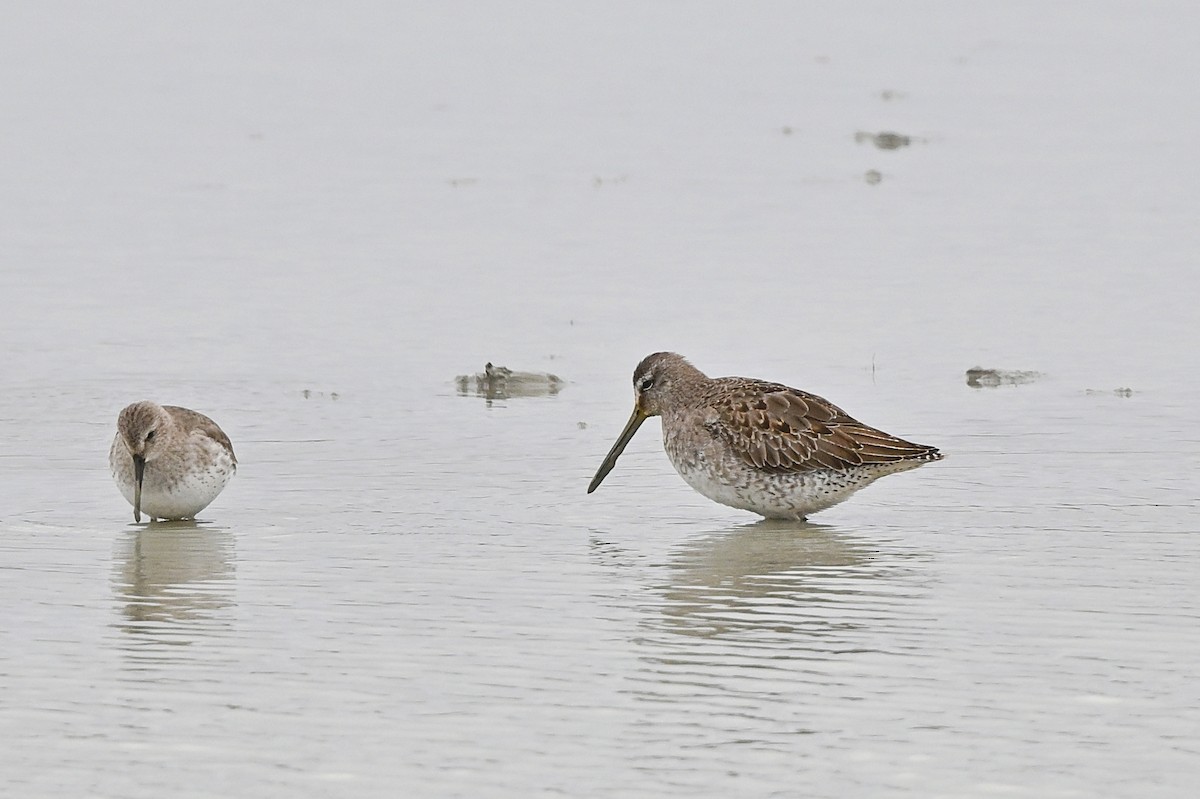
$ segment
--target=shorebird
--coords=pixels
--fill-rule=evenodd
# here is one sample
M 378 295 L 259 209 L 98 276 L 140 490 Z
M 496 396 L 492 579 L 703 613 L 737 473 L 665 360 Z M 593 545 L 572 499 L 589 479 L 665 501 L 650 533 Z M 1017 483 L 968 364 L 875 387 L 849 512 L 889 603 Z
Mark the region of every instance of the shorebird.
M 133 507 L 135 521 L 140 522 L 143 510 L 152 519 L 175 520 L 193 518 L 217 497 L 236 471 L 237 461 L 230 440 L 217 424 L 205 415 L 185 408 L 143 401 L 126 406 L 118 415 L 118 430 L 111 447 L 109 457 L 111 471 L 120 491 Z
M 635 406 L 631 417 L 588 486 L 589 495 L 604 480 L 641 424 L 649 417 L 661 416 L 665 451 L 676 470 L 693 489 L 713 501 L 775 519 L 803 520 L 810 514 L 829 508 L 884 475 L 908 470 L 943 457 L 936 447 L 909 442 L 864 424 L 821 397 L 777 383 L 741 377 L 709 378 L 676 352 L 658 352 L 644 358 L 634 371 Z

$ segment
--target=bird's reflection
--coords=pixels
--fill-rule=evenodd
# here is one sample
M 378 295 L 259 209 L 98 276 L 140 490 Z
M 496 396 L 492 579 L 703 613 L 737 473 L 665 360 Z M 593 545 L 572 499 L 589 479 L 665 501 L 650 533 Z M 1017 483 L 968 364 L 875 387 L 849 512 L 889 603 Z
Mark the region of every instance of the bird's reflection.
M 913 589 L 903 577 L 907 569 L 899 556 L 836 528 L 811 523 L 762 521 L 721 531 L 682 543 L 672 554 L 667 565 L 668 582 L 657 587 L 662 603 L 651 626 L 676 634 L 718 639 L 731 638 L 785 642 L 788 646 L 826 651 L 875 617 L 885 616 Z
M 870 672 L 871 665 L 893 656 L 908 657 L 921 648 L 911 631 L 921 626 L 922 577 L 910 549 L 834 527 L 807 523 L 762 521 L 691 537 L 675 546 L 659 565 L 632 567 L 654 580 L 640 593 L 638 630 L 633 641 L 641 665 L 629 675 L 627 693 L 646 708 L 647 721 L 640 733 L 671 741 L 701 730 L 706 743 L 718 748 L 730 743 L 793 756 L 797 734 L 820 733 L 834 725 L 821 698 L 831 690 L 844 693 L 847 673 Z M 607 545 L 596 553 L 607 562 L 621 567 L 630 561 Z
M 123 617 L 117 626 L 127 635 L 126 648 L 152 659 L 163 656 L 168 647 L 186 646 L 204 637 L 219 634 L 228 626 L 222 610 L 233 606 L 234 540 L 230 531 L 189 522 L 153 523 L 130 532 L 118 540 L 113 581 L 115 594 Z

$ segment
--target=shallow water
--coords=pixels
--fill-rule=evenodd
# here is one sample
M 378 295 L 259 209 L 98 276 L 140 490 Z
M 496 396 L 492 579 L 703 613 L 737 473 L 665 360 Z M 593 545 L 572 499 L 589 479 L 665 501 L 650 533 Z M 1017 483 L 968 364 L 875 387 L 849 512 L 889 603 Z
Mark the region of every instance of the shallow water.
M 1190 796 L 1200 767 L 1200 569 L 1196 340 L 1198 178 L 1191 5 L 974 8 L 881 3 L 866 9 L 609 4 L 598 8 L 357 5 L 334 14 L 315 6 L 23 6 L 0 27 L 6 98 L 0 130 L 0 386 L 0 793 L 16 796 L 859 796 Z M 885 479 L 806 524 L 767 523 L 703 500 L 674 475 L 650 421 L 595 495 L 584 488 L 629 414 L 633 365 L 655 349 L 678 349 L 705 371 L 776 379 L 824 395 L 865 421 L 944 450 L 947 460 Z M 138 525 L 108 475 L 106 455 L 120 407 L 142 397 L 197 408 L 220 422 L 238 450 L 240 473 L 197 523 Z M 460 395 L 454 379 L 489 362 L 566 379 L 558 395 L 503 399 Z M 967 386 L 967 368 L 1042 373 L 1023 385 Z M 893 151 L 855 142 L 856 131 L 895 131 L 913 142 Z

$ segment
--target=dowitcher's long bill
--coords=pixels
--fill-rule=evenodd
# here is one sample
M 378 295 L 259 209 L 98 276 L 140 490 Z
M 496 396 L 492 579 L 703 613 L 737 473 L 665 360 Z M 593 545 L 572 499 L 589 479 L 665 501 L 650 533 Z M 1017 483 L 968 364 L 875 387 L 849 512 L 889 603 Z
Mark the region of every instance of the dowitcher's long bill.
M 652 416 L 661 416 L 665 452 L 678 472 L 695 491 L 719 503 L 757 513 L 767 518 L 800 519 L 834 505 L 884 475 L 908 470 L 943 457 L 936 447 L 908 442 L 860 422 L 823 398 L 781 384 L 739 377 L 709 378 L 676 353 L 660 352 L 644 358 L 634 371 L 635 406 L 632 415 L 588 487 L 589 494 L 601 484 L 643 421 Z
M 110 449 L 110 468 L 120 491 L 133 506 L 135 521 L 140 522 L 143 510 L 151 519 L 175 520 L 193 518 L 217 497 L 236 471 L 237 461 L 229 438 L 211 418 L 189 409 L 143 401 L 125 407 L 118 416 L 118 430 Z

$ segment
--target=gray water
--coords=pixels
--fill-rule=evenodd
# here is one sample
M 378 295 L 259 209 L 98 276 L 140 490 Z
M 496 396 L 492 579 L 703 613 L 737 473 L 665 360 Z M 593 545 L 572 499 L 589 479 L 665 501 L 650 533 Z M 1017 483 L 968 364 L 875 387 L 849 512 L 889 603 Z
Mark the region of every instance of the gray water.
M 1196 359 L 1200 185 L 1194 4 L 877 4 L 721 4 L 24 4 L 6 8 L 0 45 L 0 794 L 23 797 L 412 796 L 1192 796 L 1200 770 L 1200 497 Z M 703 500 L 675 475 L 649 422 L 595 495 L 584 488 L 630 412 L 633 365 L 661 348 L 681 351 L 708 373 L 768 377 L 824 395 L 872 425 L 943 449 L 946 461 L 885 479 L 806 525 L 771 523 Z M 105 463 L 119 408 L 143 397 L 205 411 L 231 435 L 241 464 L 237 477 L 197 523 L 135 525 Z M 568 380 L 558 395 L 492 399 L 460 395 L 454 380 L 491 362 Z M 1022 385 L 968 387 L 965 370 L 975 366 L 1042 373 Z

